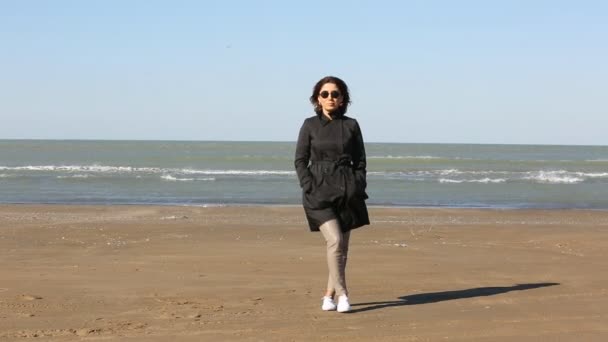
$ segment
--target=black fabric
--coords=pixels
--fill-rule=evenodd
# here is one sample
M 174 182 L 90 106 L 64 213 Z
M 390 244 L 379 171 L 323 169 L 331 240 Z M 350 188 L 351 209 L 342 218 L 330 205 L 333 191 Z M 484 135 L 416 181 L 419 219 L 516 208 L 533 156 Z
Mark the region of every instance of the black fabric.
M 343 115 L 336 114 L 331 121 L 323 115 L 317 115 L 306 119 L 301 127 L 296 148 L 294 164 L 303 193 L 302 202 L 309 225 L 310 231 L 319 231 L 319 226 L 330 219 L 338 219 L 343 232 L 369 224 L 369 218 L 365 201 L 368 197 L 365 191 L 367 185 L 366 180 L 366 160 L 364 144 L 360 128 L 356 120 Z

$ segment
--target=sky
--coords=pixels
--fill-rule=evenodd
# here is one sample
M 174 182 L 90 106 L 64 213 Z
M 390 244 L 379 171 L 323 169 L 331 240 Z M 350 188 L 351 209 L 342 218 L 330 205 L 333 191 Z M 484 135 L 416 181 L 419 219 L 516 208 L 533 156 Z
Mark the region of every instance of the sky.
M 382 1 L 252 1 L 160 1 L 132 0 L 128 1 L 0 0 L 0 139 L 69 139 L 295 141 L 303 119 L 314 114 L 308 99 L 316 82 L 328 74 L 344 79 L 350 88 L 352 102 L 347 115 L 358 119 L 366 142 L 517 144 L 608 145 L 608 1 L 517 0 L 491 1 Z

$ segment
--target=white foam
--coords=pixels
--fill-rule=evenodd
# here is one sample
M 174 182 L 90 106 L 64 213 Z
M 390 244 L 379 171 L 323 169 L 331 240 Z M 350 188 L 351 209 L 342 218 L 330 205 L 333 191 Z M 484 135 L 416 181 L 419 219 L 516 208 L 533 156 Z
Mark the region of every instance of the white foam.
M 289 176 L 296 175 L 296 171 L 272 170 L 209 170 L 186 169 L 168 168 L 146 167 L 117 166 L 95 165 L 43 165 L 31 166 L 20 166 L 14 167 L 0 166 L 0 170 L 13 171 L 35 171 L 58 172 L 79 172 L 102 173 L 141 173 L 164 174 L 168 173 L 177 174 L 182 174 L 215 175 L 272 175 Z
M 380 176 L 394 174 L 390 172 L 368 171 L 367 173 L 368 177 L 370 175 L 378 175 Z
M 507 181 L 507 180 L 502 178 L 496 179 L 486 178 L 482 179 L 462 180 L 458 180 L 442 178 L 438 180 L 441 183 L 487 183 L 485 184 L 492 183 L 503 183 Z
M 456 169 L 449 169 L 447 170 L 438 170 L 437 172 L 441 175 L 445 175 L 460 174 L 463 172 Z
M 438 182 L 443 183 L 463 183 L 464 181 L 465 180 L 461 180 L 445 179 L 443 178 L 438 180 L 440 181 Z
M 581 177 L 597 178 L 601 178 L 608 177 L 608 173 L 590 173 L 578 172 L 573 173 Z
M 74 174 L 76 175 L 64 176 L 57 176 L 58 179 L 74 178 L 81 179 L 85 179 L 90 177 L 90 175 L 88 174 Z
M 215 181 L 215 178 L 210 177 L 200 178 L 178 178 L 171 175 L 164 175 L 160 178 L 169 181 Z
M 177 178 L 173 176 L 169 175 L 164 175 L 160 178 L 169 181 L 194 181 L 194 178 Z
M 515 173 L 508 171 L 496 171 L 492 170 L 484 171 L 461 171 L 457 169 L 447 169 L 445 170 L 433 170 L 393 171 L 384 172 L 378 171 L 367 172 L 367 176 L 377 176 L 400 177 L 406 177 L 410 176 L 421 177 L 449 176 L 458 176 L 463 175 L 467 176 L 474 175 L 486 176 L 497 175 L 509 175 Z
M 504 175 L 508 174 L 512 174 L 514 172 L 506 171 L 485 170 L 483 171 L 463 171 L 456 169 L 448 169 L 446 170 L 439 170 L 431 172 L 434 173 L 441 175 L 489 175 L 500 174 Z
M 529 176 L 524 177 L 523 179 L 531 180 L 547 184 L 574 184 L 579 183 L 584 181 L 584 179 L 579 177 L 574 177 L 570 172 L 563 170 L 556 171 L 540 171 L 528 172 Z
M 503 183 L 507 181 L 506 179 L 501 178 L 497 179 L 486 178 L 477 180 L 472 180 L 469 182 L 486 183 Z
M 180 173 L 189 174 L 217 175 L 294 175 L 297 173 L 294 171 L 270 170 L 202 170 L 184 169 L 179 170 Z
M 228 205 L 222 204 L 217 204 L 212 203 L 208 204 L 189 204 L 188 206 L 200 207 L 205 208 L 218 208 L 225 207 Z
M 150 168 L 144 167 L 142 168 L 126 166 L 114 166 L 92 165 L 44 165 L 40 166 L 26 166 L 12 167 L 0 166 L 0 170 L 32 171 L 48 171 L 52 172 L 56 171 L 65 172 L 86 172 L 109 173 L 118 173 L 141 172 L 145 172 L 154 173 L 163 171 L 159 168 Z

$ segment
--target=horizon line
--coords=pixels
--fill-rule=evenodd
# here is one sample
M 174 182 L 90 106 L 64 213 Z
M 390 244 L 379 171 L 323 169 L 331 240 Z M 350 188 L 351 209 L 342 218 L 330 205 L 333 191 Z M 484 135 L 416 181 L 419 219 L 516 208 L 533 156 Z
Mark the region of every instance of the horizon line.
M 58 141 L 91 142 L 95 141 L 106 142 L 207 142 L 214 143 L 214 142 L 229 143 L 296 143 L 296 140 L 213 140 L 198 140 L 176 139 L 106 139 L 88 138 L 84 139 L 68 138 L 64 139 L 48 138 L 0 138 L 0 141 Z M 591 147 L 608 147 L 608 145 L 603 145 L 599 144 L 595 145 L 585 144 L 571 144 L 535 143 L 491 143 L 449 142 L 399 142 L 377 141 L 366 141 L 365 144 L 398 144 L 421 145 L 494 145 L 517 146 L 568 146 Z

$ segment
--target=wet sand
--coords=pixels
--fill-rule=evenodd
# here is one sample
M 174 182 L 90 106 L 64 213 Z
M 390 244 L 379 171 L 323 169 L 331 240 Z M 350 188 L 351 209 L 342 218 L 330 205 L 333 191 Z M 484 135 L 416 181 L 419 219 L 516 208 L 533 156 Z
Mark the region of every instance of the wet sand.
M 370 208 L 372 225 L 353 231 L 347 276 L 353 312 L 344 314 L 319 310 L 327 274 L 322 235 L 309 232 L 300 207 L 241 207 L 219 208 L 143 206 L 93 206 L 0 205 L 0 341 L 40 340 L 55 341 L 373 341 L 608 341 L 608 211 L 558 210 L 498 210 Z

